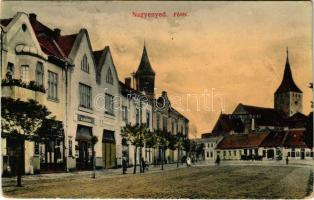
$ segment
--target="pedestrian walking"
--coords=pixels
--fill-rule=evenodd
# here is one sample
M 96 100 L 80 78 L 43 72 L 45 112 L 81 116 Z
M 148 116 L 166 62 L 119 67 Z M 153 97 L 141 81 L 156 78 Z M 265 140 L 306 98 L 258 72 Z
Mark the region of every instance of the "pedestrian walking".
M 289 161 L 288 155 L 286 158 L 286 165 L 288 165 Z
M 122 162 L 123 174 L 126 174 L 127 168 L 127 162 L 125 157 L 123 157 Z
M 186 158 L 186 163 L 187 167 L 190 167 L 191 165 L 191 160 L 189 156 Z
M 220 163 L 220 157 L 221 156 L 217 155 L 215 163 L 217 164 L 215 165 L 219 165 Z
M 140 169 L 141 173 L 144 173 L 146 165 L 146 164 L 143 157 L 141 159 Z

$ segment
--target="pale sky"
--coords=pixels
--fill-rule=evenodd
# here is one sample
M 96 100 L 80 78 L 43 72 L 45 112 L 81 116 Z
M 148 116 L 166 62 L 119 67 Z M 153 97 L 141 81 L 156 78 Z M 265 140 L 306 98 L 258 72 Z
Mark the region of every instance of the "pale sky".
M 38 20 L 52 28 L 58 28 L 62 30 L 61 34 L 69 34 L 78 32 L 81 27 L 88 29 L 93 49 L 98 50 L 107 45 L 110 46 L 114 61 L 121 81 L 138 67 L 142 53 L 144 40 L 152 66 L 156 73 L 157 95 L 163 90 L 167 91 L 170 98 L 181 96 L 182 100 L 181 106 L 177 103 L 172 105 L 189 118 L 191 137 L 200 137 L 201 133 L 211 131 L 221 111 L 220 102 L 216 95 L 213 107 L 211 101 L 212 91 L 224 97 L 224 113 L 231 113 L 238 103 L 267 107 L 273 107 L 273 94 L 281 82 L 286 58 L 286 47 L 289 46 L 289 58 L 295 82 L 304 93 L 303 112 L 307 115 L 310 111 L 311 90 L 307 87 L 312 78 L 312 11 L 311 2 L 187 2 L 36 2 L 24 1 L 20 2 L 1 2 L 1 18 L 10 18 L 18 11 L 29 13 L 33 12 L 37 14 Z M 133 12 L 167 12 L 168 17 L 157 19 L 145 19 L 132 17 Z M 175 18 L 170 16 L 174 11 L 187 12 L 187 17 Z M 204 89 L 209 93 L 208 111 L 204 107 Z M 199 99 L 200 111 L 196 110 L 196 98 Z

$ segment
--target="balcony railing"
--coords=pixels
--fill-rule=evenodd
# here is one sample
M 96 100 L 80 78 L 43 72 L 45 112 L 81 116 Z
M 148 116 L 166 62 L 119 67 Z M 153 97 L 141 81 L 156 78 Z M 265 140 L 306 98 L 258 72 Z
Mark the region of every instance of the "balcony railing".
M 16 86 L 28 89 L 35 91 L 41 92 L 44 93 L 46 92 L 45 88 L 41 85 L 36 84 L 35 81 L 30 81 L 28 84 L 24 82 L 20 79 L 3 79 L 1 85 L 2 86 Z
M 41 86 L 36 85 L 34 81 L 31 81 L 31 82 L 27 84 L 17 79 L 11 79 L 10 81 L 8 80 L 2 80 L 1 87 L 2 90 L 1 95 L 3 97 L 10 97 L 15 99 L 19 99 L 18 98 L 22 100 L 33 99 L 44 104 L 45 102 L 45 89 Z

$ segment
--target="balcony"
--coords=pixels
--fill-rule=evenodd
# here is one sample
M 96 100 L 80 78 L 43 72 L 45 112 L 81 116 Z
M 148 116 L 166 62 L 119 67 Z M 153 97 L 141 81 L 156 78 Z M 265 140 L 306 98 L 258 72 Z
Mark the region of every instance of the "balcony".
M 20 80 L 14 79 L 10 80 L 2 80 L 1 88 L 2 90 L 2 97 L 9 97 L 14 99 L 18 99 L 18 98 L 24 101 L 31 99 L 35 100 L 42 104 L 43 103 L 45 102 L 45 90 L 42 86 L 38 86 L 34 84 L 34 81 L 32 81 L 28 84 L 24 83 Z

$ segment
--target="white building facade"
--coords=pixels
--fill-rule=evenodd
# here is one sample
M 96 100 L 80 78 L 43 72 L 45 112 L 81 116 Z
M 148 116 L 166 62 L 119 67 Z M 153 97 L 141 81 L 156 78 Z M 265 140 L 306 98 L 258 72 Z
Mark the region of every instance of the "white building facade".
M 97 168 L 113 168 L 121 166 L 123 154 L 128 155 L 129 165 L 134 165 L 133 146 L 121 139 L 121 128 L 127 124 L 141 124 L 145 123 L 150 131 L 154 131 L 154 98 L 148 96 L 142 91 L 138 91 L 120 82 L 109 47 L 97 51 L 93 51 L 87 29 L 81 29 L 78 33 L 69 35 L 62 35 L 60 29 L 51 29 L 38 21 L 36 14 L 17 13 L 13 18 L 0 20 L 3 31 L 1 37 L 1 47 L 2 97 L 8 97 L 25 101 L 32 99 L 47 107 L 51 114 L 62 128 L 59 139 L 45 143 L 26 140 L 23 144 L 24 173 L 31 174 L 46 170 L 63 170 L 90 169 L 92 165 L 92 138 L 96 137 L 97 141 L 94 147 Z M 10 168 L 14 168 L 13 164 L 14 142 L 1 138 L 2 149 L 3 171 L 10 173 Z M 142 155 L 147 162 L 152 163 L 156 160 L 156 153 L 151 148 L 142 148 Z M 130 91 L 138 96 L 146 97 L 150 100 L 143 104 L 139 103 L 138 98 L 130 97 L 124 93 L 126 87 L 129 87 Z M 184 133 L 188 136 L 188 122 L 187 118 L 179 117 L 176 126 L 184 127 Z

